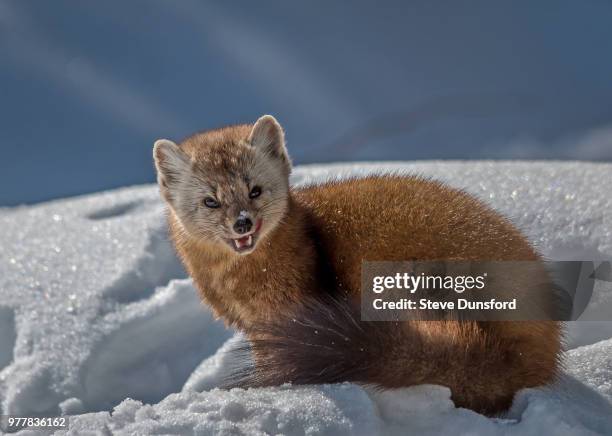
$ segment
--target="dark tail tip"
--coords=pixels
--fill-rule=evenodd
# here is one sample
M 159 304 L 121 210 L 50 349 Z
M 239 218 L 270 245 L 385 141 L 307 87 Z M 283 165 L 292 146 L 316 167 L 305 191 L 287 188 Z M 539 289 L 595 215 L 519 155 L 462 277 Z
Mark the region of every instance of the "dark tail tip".
M 389 323 L 366 322 L 360 321 L 360 308 L 346 301 L 330 297 L 324 297 L 304 302 L 298 311 L 289 316 L 259 325 L 249 332 L 250 344 L 245 344 L 230 350 L 233 366 L 223 384 L 224 388 L 275 386 L 287 383 L 298 384 L 315 384 L 354 381 L 367 382 L 372 362 L 377 362 L 384 351 L 382 337 L 388 334 Z

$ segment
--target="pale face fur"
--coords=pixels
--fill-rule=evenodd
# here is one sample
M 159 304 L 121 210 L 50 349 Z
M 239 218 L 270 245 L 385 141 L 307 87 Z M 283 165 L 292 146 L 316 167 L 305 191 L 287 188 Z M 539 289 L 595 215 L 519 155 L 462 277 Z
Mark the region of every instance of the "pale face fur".
M 289 184 L 288 179 L 291 167 L 285 146 L 283 130 L 274 117 L 267 115 L 260 118 L 253 126 L 243 125 L 205 132 L 192 136 L 178 145 L 168 140 L 158 140 L 154 147 L 154 156 L 161 193 L 188 237 L 194 238 L 203 243 L 211 244 L 217 249 L 238 254 L 248 254 L 254 251 L 263 238 L 280 223 L 287 210 Z M 252 226 L 247 232 L 238 233 L 234 226 L 238 218 L 251 220 Z

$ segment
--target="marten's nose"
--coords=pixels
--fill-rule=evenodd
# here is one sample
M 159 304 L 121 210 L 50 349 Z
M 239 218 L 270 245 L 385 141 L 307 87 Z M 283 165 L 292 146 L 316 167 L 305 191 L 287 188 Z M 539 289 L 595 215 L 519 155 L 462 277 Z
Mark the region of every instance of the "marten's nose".
M 251 230 L 252 226 L 252 222 L 250 218 L 246 217 L 241 217 L 240 216 L 233 226 L 234 231 L 238 233 L 238 234 L 242 234 L 246 233 Z

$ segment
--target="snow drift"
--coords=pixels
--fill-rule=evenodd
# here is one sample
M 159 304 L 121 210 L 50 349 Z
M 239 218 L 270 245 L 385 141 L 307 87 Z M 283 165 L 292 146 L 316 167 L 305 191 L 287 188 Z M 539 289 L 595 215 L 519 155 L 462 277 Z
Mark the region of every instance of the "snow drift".
M 168 242 L 161 201 L 154 186 L 142 186 L 26 207 L 0 210 L 0 397 L 2 414 L 70 414 L 70 430 L 58 433 L 79 434 L 105 429 L 117 434 L 152 433 L 179 434 L 378 434 L 382 433 L 455 434 L 612 434 L 612 322 L 577 321 L 568 326 L 568 347 L 565 357 L 566 374 L 555 387 L 520 391 L 507 418 L 494 420 L 454 406 L 446 387 L 422 386 L 376 395 L 352 384 L 223 391 L 216 388 L 228 363 L 223 351 L 242 338 L 216 321 L 201 303 Z M 612 165 L 582 163 L 426 162 L 406 163 L 306 166 L 295 169 L 292 179 L 294 185 L 377 171 L 399 171 L 433 176 L 475 194 L 512 219 L 550 260 L 612 260 Z M 612 289 L 600 281 L 598 310 L 612 313 Z

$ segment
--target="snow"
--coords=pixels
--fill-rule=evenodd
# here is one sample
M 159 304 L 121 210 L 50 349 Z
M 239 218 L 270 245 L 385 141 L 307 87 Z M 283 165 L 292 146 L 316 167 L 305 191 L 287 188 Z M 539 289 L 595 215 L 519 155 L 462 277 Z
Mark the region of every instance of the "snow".
M 1 210 L 0 217 L 0 401 L 3 414 L 70 414 L 70 430 L 58 434 L 95 434 L 102 431 L 118 434 L 401 434 L 589 434 L 612 434 L 612 321 L 578 321 L 569 324 L 564 376 L 554 387 L 521 391 L 507 417 L 492 419 L 454 406 L 446 387 L 424 386 L 380 393 L 350 384 L 223 391 L 216 388 L 230 363 L 224 351 L 243 339 L 216 320 L 198 298 L 167 239 L 162 205 L 155 186 L 139 186 L 32 206 Z M 295 169 L 292 181 L 296 185 L 376 171 L 404 171 L 436 177 L 475 194 L 512 219 L 550 260 L 610 260 L 612 254 L 612 165 L 563 162 L 421 162 L 306 166 Z M 598 313 L 612 313 L 612 290 L 609 282 L 598 282 Z

